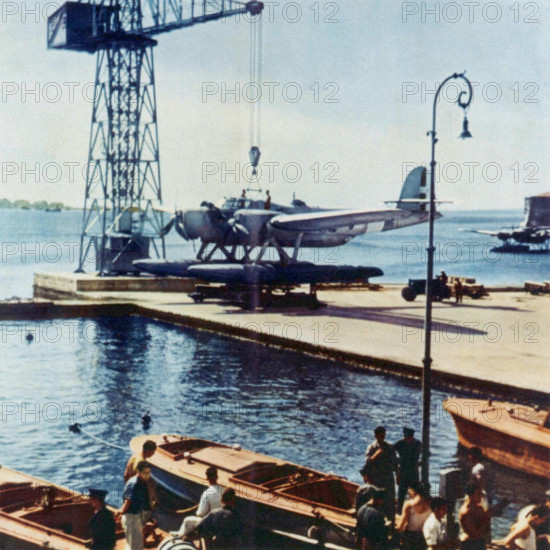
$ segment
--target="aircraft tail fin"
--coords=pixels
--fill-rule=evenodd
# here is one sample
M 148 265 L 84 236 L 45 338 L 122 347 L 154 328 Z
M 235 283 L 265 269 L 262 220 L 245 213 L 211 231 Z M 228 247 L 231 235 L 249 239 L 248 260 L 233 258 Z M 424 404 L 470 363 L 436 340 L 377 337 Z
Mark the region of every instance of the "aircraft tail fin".
M 420 166 L 413 169 L 407 176 L 402 188 L 400 197 L 397 203 L 397 208 L 415 211 L 425 211 L 426 209 L 427 190 L 426 181 L 426 168 L 421 166 Z

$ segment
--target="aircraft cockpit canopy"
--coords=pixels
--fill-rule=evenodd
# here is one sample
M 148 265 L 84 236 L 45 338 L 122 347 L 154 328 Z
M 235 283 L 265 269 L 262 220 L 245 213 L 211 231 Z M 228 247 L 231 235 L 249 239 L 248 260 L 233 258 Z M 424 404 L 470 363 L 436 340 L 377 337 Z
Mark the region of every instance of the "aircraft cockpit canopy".
M 262 209 L 264 206 L 264 201 L 253 200 L 246 198 L 242 198 L 230 197 L 222 200 L 218 205 L 219 208 L 223 210 L 254 209 Z

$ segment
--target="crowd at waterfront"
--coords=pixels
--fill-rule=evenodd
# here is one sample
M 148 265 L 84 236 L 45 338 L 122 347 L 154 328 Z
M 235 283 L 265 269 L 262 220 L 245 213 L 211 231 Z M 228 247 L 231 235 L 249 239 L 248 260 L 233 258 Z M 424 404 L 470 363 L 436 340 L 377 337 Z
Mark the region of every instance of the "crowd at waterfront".
M 429 485 L 420 482 L 418 472 L 421 444 L 414 436 L 414 429 L 403 428 L 403 439 L 392 445 L 385 440 L 386 430 L 382 425 L 374 429 L 375 440 L 367 447 L 364 467 L 360 470 L 365 484 L 358 489 L 356 504 L 357 516 L 357 544 L 363 550 L 381 550 L 397 544 L 404 550 L 440 550 L 461 548 L 459 550 L 485 550 L 491 541 L 491 518 L 501 513 L 506 501 L 492 503 L 490 475 L 481 451 L 478 447 L 469 448 L 468 455 L 470 464 L 469 479 L 464 491 L 465 497 L 458 513 L 459 526 L 455 525 L 450 513 L 454 508 L 455 502 L 439 496 L 431 497 Z M 546 502 L 529 506 L 521 511 L 515 524 L 511 526 L 510 532 L 500 544 L 512 550 L 547 550 L 550 546 L 550 491 L 546 491 Z M 396 480 L 398 488 L 397 511 L 395 493 Z

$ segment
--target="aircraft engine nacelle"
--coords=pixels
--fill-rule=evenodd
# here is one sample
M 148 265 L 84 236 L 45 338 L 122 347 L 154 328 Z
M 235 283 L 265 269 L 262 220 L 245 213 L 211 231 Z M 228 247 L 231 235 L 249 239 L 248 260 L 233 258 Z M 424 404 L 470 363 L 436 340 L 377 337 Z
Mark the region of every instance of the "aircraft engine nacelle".
M 187 210 L 182 213 L 182 219 L 184 231 L 188 239 L 196 239 L 200 238 L 204 241 L 211 242 L 217 242 L 222 240 L 226 230 L 224 217 L 219 210 L 211 210 L 207 208 L 201 208 L 194 210 Z

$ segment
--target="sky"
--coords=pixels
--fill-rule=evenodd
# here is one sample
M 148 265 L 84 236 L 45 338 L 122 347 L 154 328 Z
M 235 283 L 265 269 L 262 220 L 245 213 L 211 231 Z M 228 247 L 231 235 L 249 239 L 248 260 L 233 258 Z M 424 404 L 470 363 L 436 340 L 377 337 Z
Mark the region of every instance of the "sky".
M 543 71 L 549 49 L 548 3 L 525 1 L 461 1 L 415 2 L 391 0 L 284 1 L 266 2 L 263 18 L 261 165 L 260 187 L 270 189 L 274 202 L 291 202 L 293 194 L 310 204 L 326 207 L 379 208 L 384 200 L 397 199 L 406 173 L 416 165 L 430 163 L 430 131 L 435 88 L 448 76 L 465 71 L 474 86 L 474 97 L 467 114 L 473 139 L 460 140 L 464 112 L 455 103 L 462 82 L 454 79 L 442 90 L 437 107 L 437 197 L 455 201 L 448 209 L 521 209 L 524 197 L 550 191 L 546 176 L 549 166 L 547 140 L 550 117 L 547 95 L 549 71 Z M 248 186 L 249 117 L 250 103 L 244 91 L 249 80 L 249 21 L 243 18 L 212 22 L 160 35 L 154 52 L 163 198 L 165 207 L 194 208 L 204 200 L 215 202 Z M 0 114 L 1 198 L 58 201 L 77 207 L 84 205 L 84 170 L 87 161 L 96 55 L 46 49 L 46 19 L 61 3 L 47 0 L 0 3 L 3 43 L 0 53 L 1 81 Z

